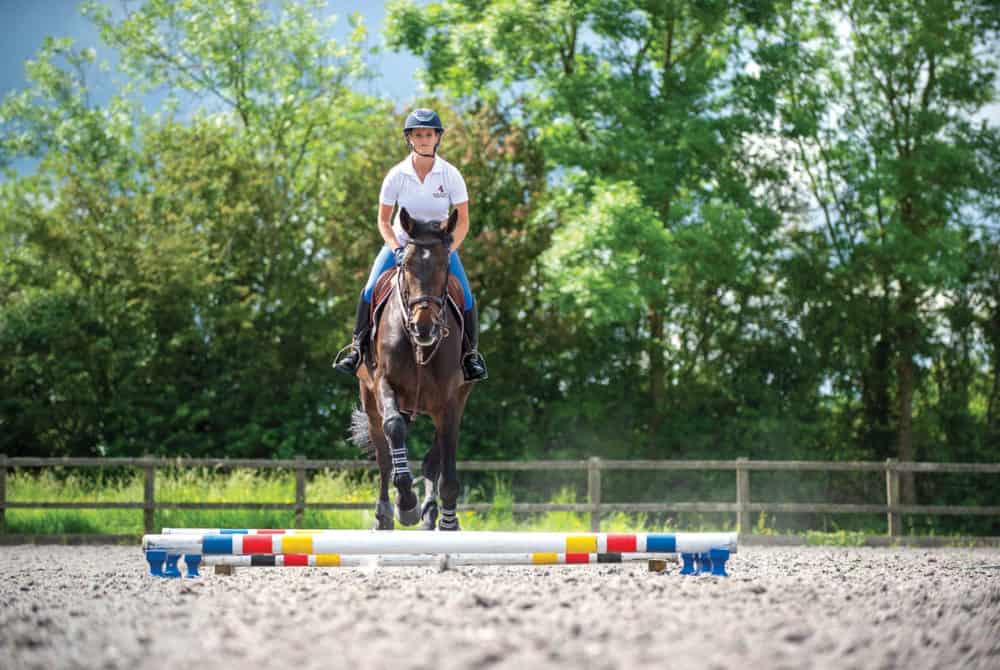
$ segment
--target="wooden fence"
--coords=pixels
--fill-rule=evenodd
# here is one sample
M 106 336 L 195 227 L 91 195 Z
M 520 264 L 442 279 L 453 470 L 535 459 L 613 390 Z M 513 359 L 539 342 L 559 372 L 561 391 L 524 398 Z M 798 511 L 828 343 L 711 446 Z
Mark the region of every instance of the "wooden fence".
M 609 460 L 594 457 L 584 460 L 515 462 L 511 461 L 463 461 L 457 467 L 463 471 L 572 471 L 587 472 L 587 503 L 513 503 L 513 513 L 532 513 L 566 511 L 589 514 L 591 531 L 599 532 L 601 513 L 720 512 L 735 514 L 739 533 L 750 533 L 752 514 L 759 513 L 841 513 L 886 514 L 889 537 L 900 536 L 902 514 L 943 515 L 981 515 L 1000 516 L 1000 506 L 905 505 L 900 503 L 900 474 L 904 472 L 1000 474 L 1000 463 L 931 463 L 902 462 L 892 459 L 882 462 L 850 461 L 760 461 L 743 458 L 732 460 Z M 301 457 L 291 460 L 179 458 L 37 458 L 0 456 L 0 533 L 5 529 L 5 510 L 10 509 L 143 509 L 145 531 L 154 532 L 154 515 L 157 509 L 206 509 L 295 510 L 295 527 L 301 527 L 305 510 L 371 509 L 372 503 L 307 502 L 307 470 L 367 470 L 376 468 L 372 462 L 356 460 L 312 460 Z M 295 472 L 295 503 L 189 503 L 158 501 L 155 496 L 157 468 L 215 468 L 287 469 Z M 130 467 L 144 470 L 144 496 L 141 502 L 33 502 L 7 500 L 6 489 L 7 470 L 11 468 L 47 468 L 52 467 Z M 627 502 L 606 503 L 601 500 L 602 472 L 611 470 L 672 471 L 735 471 L 735 502 L 673 502 L 651 503 Z M 754 471 L 835 472 L 879 472 L 885 475 L 885 502 L 867 504 L 752 502 L 750 473 Z M 460 505 L 458 509 L 488 512 L 493 506 L 489 503 Z M 419 462 L 413 462 L 410 467 L 419 468 Z

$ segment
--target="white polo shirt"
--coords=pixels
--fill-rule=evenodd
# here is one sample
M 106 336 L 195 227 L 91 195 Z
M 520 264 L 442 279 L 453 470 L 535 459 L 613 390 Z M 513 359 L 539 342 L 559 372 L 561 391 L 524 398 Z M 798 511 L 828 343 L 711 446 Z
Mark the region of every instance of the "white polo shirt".
M 412 154 L 391 169 L 384 179 L 380 194 L 380 203 L 390 206 L 398 203 L 401 208 L 405 207 L 412 218 L 423 221 L 441 221 L 448 217 L 450 207 L 469 201 L 468 194 L 464 179 L 458 169 L 439 156 L 435 157 L 434 164 L 422 183 L 418 178 L 412 163 Z M 409 238 L 401 227 L 398 210 L 392 225 L 394 233 L 401 244 L 406 244 Z

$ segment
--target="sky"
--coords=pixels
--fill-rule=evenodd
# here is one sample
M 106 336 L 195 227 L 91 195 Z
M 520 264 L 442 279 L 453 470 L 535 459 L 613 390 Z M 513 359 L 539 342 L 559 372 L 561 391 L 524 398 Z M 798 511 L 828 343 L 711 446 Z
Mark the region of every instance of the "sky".
M 0 51 L 0 97 L 27 86 L 24 70 L 25 61 L 34 58 L 46 36 L 74 38 L 76 46 L 97 48 L 98 60 L 114 61 L 114 51 L 100 45 L 97 29 L 78 11 L 82 0 L 0 0 L 0 23 L 3 27 L 3 45 Z M 421 92 L 415 75 L 421 62 L 410 54 L 384 50 L 369 63 L 382 75 L 370 85 L 364 84 L 364 92 L 390 97 L 403 105 Z M 381 31 L 385 13 L 384 3 L 360 0 L 328 0 L 327 15 L 333 14 L 338 17 L 332 36 L 339 41 L 344 41 L 349 30 L 347 17 L 358 11 L 369 29 L 369 44 L 382 44 Z M 92 81 L 95 103 L 104 102 L 116 89 L 113 72 L 103 74 L 94 72 L 101 79 Z M 104 0 L 115 10 L 121 6 L 119 0 Z

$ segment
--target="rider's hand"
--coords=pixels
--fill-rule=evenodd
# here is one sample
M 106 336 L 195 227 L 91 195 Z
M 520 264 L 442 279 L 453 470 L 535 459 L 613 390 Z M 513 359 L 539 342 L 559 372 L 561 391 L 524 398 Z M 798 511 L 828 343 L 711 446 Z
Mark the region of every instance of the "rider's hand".
M 398 247 L 393 250 L 394 257 L 397 266 L 402 266 L 405 252 L 405 247 Z

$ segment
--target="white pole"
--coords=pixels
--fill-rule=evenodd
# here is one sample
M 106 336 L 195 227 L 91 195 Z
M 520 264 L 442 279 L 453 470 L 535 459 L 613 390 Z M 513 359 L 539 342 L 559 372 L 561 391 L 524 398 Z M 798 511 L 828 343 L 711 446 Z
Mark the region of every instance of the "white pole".
M 447 532 L 395 531 L 332 531 L 267 535 L 188 533 L 146 535 L 143 539 L 143 549 L 165 551 L 171 554 L 235 555 L 254 554 L 325 554 L 370 555 L 409 554 L 473 554 L 550 553 L 561 554 L 618 553 L 704 553 L 714 549 L 724 549 L 734 554 L 737 547 L 737 533 L 675 533 L 593 534 L 473 531 Z

